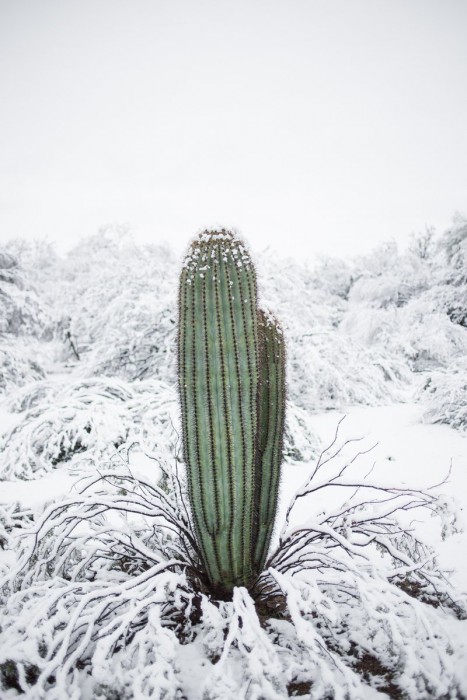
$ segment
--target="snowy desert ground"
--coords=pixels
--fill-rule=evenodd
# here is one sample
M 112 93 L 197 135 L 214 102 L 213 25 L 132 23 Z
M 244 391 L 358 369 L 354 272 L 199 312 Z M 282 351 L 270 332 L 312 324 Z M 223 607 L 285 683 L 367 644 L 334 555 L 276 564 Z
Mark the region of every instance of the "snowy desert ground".
M 0 250 L 0 573 L 2 588 L 0 627 L 1 698 L 188 698 L 354 698 L 467 698 L 467 515 L 467 224 L 459 219 L 442 237 L 426 231 L 402 252 L 391 242 L 352 262 L 326 258 L 312 267 L 264 253 L 257 256 L 260 301 L 281 319 L 287 344 L 288 406 L 279 512 L 262 597 L 237 588 L 232 601 L 215 601 L 189 576 L 186 550 L 190 527 L 180 449 L 175 349 L 177 282 L 180 262 L 168 248 L 137 246 L 116 228 L 84 241 L 64 259 L 45 244 L 14 241 Z M 298 501 L 287 517 L 288 503 L 299 493 Z M 306 544 L 300 549 L 300 532 L 306 532 Z

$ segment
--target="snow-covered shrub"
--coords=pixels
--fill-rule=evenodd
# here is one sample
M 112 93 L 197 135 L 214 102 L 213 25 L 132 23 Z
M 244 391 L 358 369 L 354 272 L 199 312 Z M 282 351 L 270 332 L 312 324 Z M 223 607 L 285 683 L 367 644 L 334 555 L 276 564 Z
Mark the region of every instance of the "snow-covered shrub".
M 298 263 L 294 260 L 275 257 L 263 253 L 258 259 L 259 301 L 261 307 L 272 311 L 275 317 L 281 318 L 285 333 L 290 336 L 326 331 L 336 328 L 347 306 L 347 302 L 337 292 L 342 290 L 336 282 L 320 280 L 316 272 L 307 265 Z
M 348 296 L 350 304 L 362 304 L 369 308 L 386 309 L 402 307 L 412 299 L 417 297 L 433 285 L 433 269 L 426 261 L 415 260 L 410 256 L 405 255 L 397 258 L 393 263 L 393 267 L 372 275 L 366 268 L 360 269 Z
M 338 258 L 322 257 L 317 265 L 313 268 L 311 276 L 316 288 L 324 290 L 330 298 L 338 297 L 344 300 L 348 299 L 351 288 L 353 284 L 355 271 L 349 263 Z
M 413 236 L 407 251 L 400 252 L 395 242 L 391 241 L 382 244 L 367 255 L 354 259 L 353 282 L 349 295 L 349 303 L 362 304 L 370 308 L 386 309 L 403 306 L 412 299 L 417 297 L 442 279 L 442 275 L 439 270 L 439 261 L 436 257 L 436 246 L 433 239 L 434 233 L 429 230 L 418 236 Z
M 433 232 L 429 231 L 413 240 L 407 252 L 400 255 L 395 245 L 381 247 L 369 255 L 356 261 L 355 281 L 349 293 L 349 303 L 340 323 L 339 330 L 364 346 L 379 349 L 407 364 L 408 369 L 416 372 L 449 365 L 455 358 L 464 356 L 467 351 L 467 335 L 462 327 L 467 311 L 467 287 L 454 280 L 453 267 L 460 269 L 458 262 L 463 235 L 456 228 L 456 235 L 451 232 L 436 246 L 433 237 Z M 450 253 L 446 250 L 451 241 Z
M 378 348 L 388 353 L 400 362 L 405 362 L 411 370 L 420 371 L 449 364 L 454 358 L 464 356 L 467 352 L 467 332 L 457 324 L 452 322 L 446 314 L 430 310 L 431 305 L 425 294 L 409 301 L 403 308 L 374 309 L 360 304 L 351 304 L 340 325 L 340 331 L 366 347 Z
M 56 272 L 59 258 L 52 244 L 44 239 L 29 239 L 13 238 L 8 241 L 5 246 L 6 252 L 14 258 L 17 262 L 22 274 L 36 286 L 41 290 L 41 297 L 44 293 L 44 283 L 51 284 L 52 278 Z
M 467 354 L 467 330 L 452 322 L 446 314 L 440 313 L 426 313 L 418 300 L 414 300 L 406 306 L 401 314 L 396 341 L 392 346 L 394 352 L 403 353 L 409 360 L 412 368 L 416 371 L 424 370 L 436 366 L 446 366 L 456 358 L 461 358 Z
M 161 309 L 160 298 L 145 294 L 145 298 L 140 297 L 137 302 L 127 303 L 125 299 L 120 298 L 107 309 L 112 322 L 104 326 L 105 332 L 93 346 L 87 359 L 87 366 L 94 375 L 104 375 L 118 377 L 132 381 L 141 379 L 162 378 L 166 381 L 175 380 L 175 309 L 165 304 Z M 126 323 L 127 318 L 123 318 L 124 312 L 132 317 L 130 323 Z M 118 307 L 119 313 L 111 313 L 114 306 Z
M 53 332 L 53 322 L 51 309 L 32 284 L 28 270 L 24 269 L 20 259 L 12 246 L 8 245 L 0 250 L 0 394 L 16 386 L 20 386 L 44 376 L 43 360 L 44 354 L 39 339 L 50 340 Z
M 111 378 L 78 380 L 72 381 L 61 379 L 31 385 L 12 396 L 8 404 L 12 410 L 21 411 L 15 425 L 1 437 L 3 452 L 1 478 L 16 478 L 29 479 L 70 461 L 89 462 L 93 465 L 97 459 L 110 458 L 126 442 L 137 442 L 150 450 L 156 445 L 166 451 L 171 448 L 175 439 L 173 426 L 178 412 L 174 391 L 169 387 L 159 382 L 129 384 Z
M 357 452 L 335 442 L 322 453 L 305 485 L 298 490 L 288 510 L 277 549 L 269 556 L 268 569 L 251 592 L 235 588 L 232 601 L 217 601 L 206 595 L 198 575 L 196 545 L 186 504 L 186 489 L 177 470 L 163 460 L 160 466 L 170 487 L 134 479 L 127 470 L 104 472 L 81 483 L 81 490 L 62 503 L 48 508 L 29 536 L 18 541 L 18 562 L 2 581 L 5 606 L 1 621 L 0 664 L 5 692 L 12 687 L 52 700 L 77 696 L 85 689 L 89 697 L 218 699 L 243 696 L 281 700 L 302 686 L 310 699 L 362 700 L 370 685 L 411 700 L 462 696 L 467 691 L 460 651 L 450 638 L 449 623 L 465 613 L 463 600 L 457 599 L 433 564 L 433 554 L 414 536 L 410 522 L 420 507 L 433 508 L 435 495 L 370 482 L 359 459 L 369 451 L 363 444 Z M 294 520 L 294 511 L 305 501 L 305 522 Z M 342 492 L 330 505 L 323 493 Z
M 20 530 L 30 527 L 33 516 L 32 511 L 21 509 L 18 503 L 9 503 L 7 504 L 0 504 L 0 549 L 5 550 L 11 547 L 13 537 Z M 1 568 L 2 563 L 0 561 L 0 576 L 2 575 Z
M 445 423 L 457 429 L 467 431 L 467 359 L 454 362 L 445 368 L 430 372 L 424 379 L 423 385 L 419 391 L 418 396 L 426 405 L 424 417 L 427 422 L 438 423 Z
M 386 273 L 376 277 L 362 276 L 353 285 L 349 297 L 349 301 L 353 304 L 357 303 L 364 304 L 370 308 L 385 309 L 387 308 L 401 306 L 408 293 L 408 289 L 404 289 L 404 285 L 401 285 L 401 280 L 389 273 Z
M 85 372 L 89 375 L 108 375 L 130 380 L 157 377 L 166 381 L 175 377 L 175 356 L 176 276 L 177 268 L 176 259 L 168 249 L 161 246 L 136 246 L 131 240 L 116 238 L 105 231 L 98 235 L 82 241 L 63 262 L 60 272 L 60 315 L 70 319 L 70 332 L 75 340 Z
M 372 308 L 358 304 L 352 304 L 346 312 L 342 320 L 339 328 L 340 332 L 359 344 L 365 347 L 369 347 L 373 346 L 387 348 L 391 342 L 397 330 L 398 321 L 400 313 L 396 308 Z
M 451 284 L 435 284 L 420 295 L 417 300 L 417 306 L 421 311 L 428 314 L 435 313 L 441 313 L 446 314 L 453 323 L 467 327 L 467 284 L 463 285 L 455 286 Z
M 400 396 L 401 385 L 408 381 L 408 369 L 404 362 L 384 349 L 368 347 L 337 330 L 349 305 L 338 293 L 338 284 L 334 283 L 334 291 L 330 294 L 326 284 L 322 284 L 308 267 L 295 262 L 273 259 L 263 255 L 258 263 L 261 272 L 260 303 L 283 320 L 287 351 L 287 376 L 288 396 L 298 407 L 316 412 L 356 404 L 380 405 Z
M 44 379 L 37 381 L 32 381 L 10 393 L 8 397 L 4 402 L 5 408 L 12 413 L 19 413 L 24 412 L 44 402 L 47 397 L 51 398 L 61 385 L 60 379 Z
M 464 217 L 457 215 L 454 219 L 453 226 L 444 234 L 439 243 L 440 249 L 445 256 L 448 266 L 445 272 L 445 280 L 457 286 L 467 284 L 467 221 Z
M 401 391 L 408 380 L 408 368 L 397 356 L 389 354 L 383 349 L 368 347 L 354 342 L 352 338 L 343 333 L 332 331 L 290 338 L 288 358 L 289 372 L 289 395 L 300 407 L 315 412 L 344 407 L 357 404 L 370 405 L 382 405 L 401 398 Z
M 436 251 L 435 231 L 433 227 L 426 227 L 424 231 L 415 234 L 411 234 L 408 249 L 408 253 L 419 262 L 430 261 L 434 258 Z
M 0 334 L 34 336 L 40 338 L 51 337 L 52 319 L 44 303 L 28 279 L 17 258 L 6 250 L 0 250 Z
M 125 404 L 118 398 L 104 392 L 100 395 L 78 385 L 71 387 L 71 391 L 47 392 L 47 399 L 27 410 L 21 418 L 2 438 L 3 453 L 1 478 L 16 478 L 28 479 L 44 473 L 84 452 L 92 459 L 97 456 L 101 457 L 115 451 L 125 440 L 127 436 Z
M 394 239 L 390 239 L 375 246 L 369 253 L 358 256 L 353 260 L 357 270 L 364 270 L 369 276 L 374 277 L 385 274 L 394 272 L 399 263 L 400 255 L 397 243 Z
M 45 373 L 37 358 L 37 344 L 25 342 L 24 340 L 0 335 L 0 394 L 16 387 L 19 387 L 44 377 Z
M 23 593 L 13 594 L 7 602 L 7 610 L 33 614 L 27 631 L 15 624 L 11 627 L 13 645 L 7 650 L 5 646 L 0 653 L 0 670 L 10 663 L 15 686 L 21 688 L 33 683 L 38 691 L 47 692 L 49 697 L 70 697 L 74 690 L 67 671 L 77 680 L 80 674 L 74 663 L 79 660 L 78 667 L 90 653 L 95 662 L 95 676 L 90 697 L 98 697 L 93 690 L 104 682 L 116 686 L 122 675 L 112 679 L 99 673 L 118 651 L 125 648 L 138 631 L 156 627 L 156 638 L 164 645 L 171 633 L 162 629 L 169 617 L 187 605 L 184 599 L 185 577 L 179 573 L 186 569 L 192 535 L 186 514 L 181 510 L 173 491 L 162 490 L 158 485 L 136 482 L 127 471 L 121 474 L 103 473 L 88 480 L 85 486 L 88 496 L 84 498 L 78 494 L 56 507 L 50 507 L 38 525 L 37 547 L 26 545 L 18 567 L 18 577 Z M 157 653 L 158 644 L 151 639 L 151 658 L 157 662 L 147 681 L 161 692 L 168 678 L 174 675 L 170 659 L 164 662 Z M 46 604 L 48 621 L 43 618 L 36 606 L 41 599 Z M 52 681 L 49 671 L 40 674 L 48 663 L 57 668 L 56 679 Z M 21 649 L 24 633 L 29 641 L 27 659 Z M 135 654 L 141 640 L 139 635 L 131 649 Z M 64 646 L 63 630 L 72 636 Z M 29 569 L 30 556 L 36 559 L 36 565 Z M 136 664 L 137 673 L 148 673 Z M 67 534 L 64 539 L 60 536 L 64 525 Z M 172 487 L 177 489 L 177 481 L 173 479 Z M 146 687 L 140 676 L 136 681 Z M 157 622 L 159 609 L 163 619 Z
M 25 290 L 12 285 L 0 284 L 0 333 L 5 334 L 19 335 L 22 334 L 35 335 L 39 337 L 43 336 L 44 330 L 50 322 L 45 313 L 36 294 L 31 289 Z

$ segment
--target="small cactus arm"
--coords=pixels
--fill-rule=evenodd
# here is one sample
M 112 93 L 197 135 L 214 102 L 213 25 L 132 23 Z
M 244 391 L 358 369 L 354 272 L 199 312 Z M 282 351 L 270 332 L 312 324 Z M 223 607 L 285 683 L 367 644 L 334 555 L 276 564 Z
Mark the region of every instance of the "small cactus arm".
M 285 346 L 282 330 L 275 319 L 259 310 L 258 315 L 259 354 L 260 378 L 258 404 L 259 419 L 258 456 L 256 474 L 256 507 L 255 520 L 256 530 L 253 557 L 255 573 L 259 574 L 263 569 L 271 540 L 277 508 L 281 464 L 283 456 L 283 442 L 285 415 Z
M 180 279 L 178 350 L 180 396 L 181 400 L 184 455 L 187 468 L 190 501 L 201 555 L 212 588 L 217 592 L 229 592 L 235 585 L 250 585 L 254 575 L 253 555 L 256 485 L 255 470 L 258 457 L 257 442 L 258 436 L 259 356 L 256 275 L 252 262 L 244 246 L 231 232 L 223 231 L 203 232 L 193 243 L 185 260 Z

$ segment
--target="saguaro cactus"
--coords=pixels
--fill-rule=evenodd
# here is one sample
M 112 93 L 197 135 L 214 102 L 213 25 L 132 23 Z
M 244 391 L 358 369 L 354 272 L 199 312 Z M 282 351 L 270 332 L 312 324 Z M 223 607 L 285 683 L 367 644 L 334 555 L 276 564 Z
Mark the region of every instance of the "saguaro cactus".
M 240 240 L 229 231 L 202 232 L 192 244 L 182 269 L 179 294 L 179 383 L 182 411 L 184 457 L 187 466 L 190 501 L 203 565 L 212 587 L 217 592 L 228 592 L 236 585 L 250 585 L 263 566 L 272 531 L 277 501 L 284 415 L 284 381 L 283 342 L 275 324 L 257 309 L 256 273 L 248 253 Z

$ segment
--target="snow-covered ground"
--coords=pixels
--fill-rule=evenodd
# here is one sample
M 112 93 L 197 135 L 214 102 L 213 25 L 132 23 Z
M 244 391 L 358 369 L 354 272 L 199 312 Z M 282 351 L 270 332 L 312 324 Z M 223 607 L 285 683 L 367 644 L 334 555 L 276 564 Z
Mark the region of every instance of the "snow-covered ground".
M 436 549 L 439 567 L 445 570 L 450 581 L 460 591 L 467 592 L 467 566 L 465 555 L 467 544 L 465 501 L 467 490 L 467 438 L 449 427 L 440 425 L 425 425 L 421 422 L 422 410 L 418 404 L 410 403 L 379 407 L 352 407 L 345 413 L 334 411 L 311 415 L 310 422 L 324 447 L 332 443 L 339 423 L 339 444 L 349 439 L 362 438 L 358 449 L 365 453 L 359 456 L 361 473 L 367 473 L 371 468 L 374 479 L 381 483 L 427 489 L 435 484 L 444 509 L 441 520 L 426 513 L 413 524 L 418 536 Z M 233 700 L 246 690 L 244 697 L 250 697 L 242 681 L 242 667 L 235 655 L 224 659 L 222 663 L 228 682 L 220 683 L 220 666 L 213 666 L 206 654 L 206 641 L 200 637 L 178 648 L 170 662 L 177 670 L 178 684 L 187 700 L 202 700 L 206 695 L 207 688 L 221 687 L 224 698 Z M 44 476 L 26 481 L 2 481 L 0 493 L 0 504 L 18 503 L 22 510 L 31 510 L 37 514 L 49 503 L 57 504 L 72 493 L 78 477 L 62 467 Z M 287 504 L 293 495 L 308 478 L 315 464 L 292 462 L 284 465 L 277 528 L 279 532 Z M 450 642 L 456 646 L 456 658 L 467 665 L 467 621 L 444 617 L 441 623 Z M 298 526 L 307 520 L 311 511 L 317 512 L 333 505 L 333 495 L 320 492 L 298 504 L 294 512 L 294 525 Z M 140 451 L 134 451 L 130 461 L 132 473 L 155 485 L 160 475 L 157 465 Z M 391 697 L 382 691 L 363 685 L 359 692 L 362 700 L 373 700 Z M 81 700 L 91 700 L 95 687 L 83 680 Z M 14 551 L 0 553 L 0 561 L 10 566 L 14 563 Z M 13 424 L 15 416 L 2 411 L 2 427 Z M 263 697 L 288 697 L 270 694 Z

